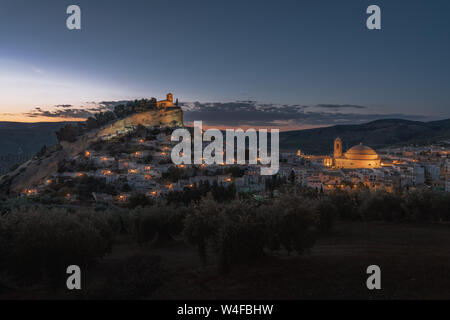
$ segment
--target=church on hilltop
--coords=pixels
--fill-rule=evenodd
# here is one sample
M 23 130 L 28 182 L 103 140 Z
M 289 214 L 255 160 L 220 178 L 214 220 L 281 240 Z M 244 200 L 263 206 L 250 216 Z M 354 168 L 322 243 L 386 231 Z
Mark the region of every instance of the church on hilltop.
M 381 159 L 377 153 L 371 148 L 360 143 L 359 145 L 354 146 L 349 149 L 344 153 L 342 147 L 342 141 L 339 137 L 334 140 L 334 153 L 333 157 L 328 157 L 324 158 L 324 165 L 328 167 L 348 169 L 367 168 L 381 168 Z
M 172 93 L 168 93 L 166 97 L 166 100 L 157 101 L 156 106 L 160 108 L 165 107 L 173 107 L 175 106 L 173 102 L 173 95 Z

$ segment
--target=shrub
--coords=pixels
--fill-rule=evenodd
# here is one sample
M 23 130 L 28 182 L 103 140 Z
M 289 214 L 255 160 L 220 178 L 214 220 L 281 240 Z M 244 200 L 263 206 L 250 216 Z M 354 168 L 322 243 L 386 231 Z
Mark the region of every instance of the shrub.
M 320 232 L 324 233 L 328 233 L 332 230 L 338 215 L 337 209 L 333 202 L 332 202 L 328 199 L 326 198 L 321 201 L 319 201 L 317 209 L 318 209 L 319 215 L 319 219 L 318 228 Z
M 152 204 L 153 202 L 151 199 L 144 194 L 140 193 L 134 193 L 129 199 L 127 205 L 130 208 L 135 208 L 139 206 L 148 206 Z
M 289 252 L 295 251 L 300 255 L 307 249 L 313 246 L 315 238 L 314 224 L 317 219 L 317 214 L 313 203 L 307 200 L 302 204 L 292 200 L 296 198 L 289 195 L 290 199 L 284 197 L 272 204 L 266 204 L 258 206 L 236 200 L 230 203 L 219 205 L 210 198 L 205 199 L 186 217 L 184 233 L 189 242 L 196 245 L 203 263 L 206 263 L 208 243 L 212 245 L 218 255 L 220 271 L 227 272 L 233 265 L 253 261 L 261 257 L 269 250 L 273 251 L 283 249 Z
M 266 232 L 264 222 L 254 208 L 247 206 L 242 206 L 241 203 L 235 202 L 225 208 L 220 217 L 220 222 L 215 240 L 215 248 L 219 255 L 219 270 L 226 273 L 234 264 L 247 263 L 263 256 L 265 247 L 267 243 L 266 238 Z
M 284 248 L 289 254 L 294 250 L 300 255 L 307 249 L 311 248 L 315 242 L 315 233 L 314 226 L 318 221 L 317 212 L 315 207 L 316 203 L 309 199 L 299 198 L 291 194 L 284 194 L 271 206 L 266 210 L 268 222 L 269 245 L 271 249 Z
M 361 203 L 359 207 L 360 214 L 364 219 L 375 220 L 383 220 L 389 222 L 398 221 L 402 221 L 408 218 L 404 215 L 404 210 L 402 207 L 402 198 L 386 192 L 382 191 L 368 194 Z
M 200 258 L 205 265 L 207 261 L 207 245 L 210 240 L 213 239 L 218 230 L 219 224 L 219 216 L 220 210 L 218 204 L 210 198 L 207 198 L 198 205 L 195 208 L 191 213 L 186 216 L 183 233 L 186 240 L 197 247 Z
M 74 264 L 84 267 L 90 265 L 110 250 L 113 238 L 113 231 L 104 215 L 87 211 L 70 212 L 63 209 L 48 209 L 44 207 L 37 207 L 26 209 L 14 209 L 10 212 L 0 217 L 0 252 L 1 270 L 27 282 L 34 282 L 50 278 L 52 284 L 56 285 L 64 279 L 67 266 Z
M 423 223 L 436 222 L 445 220 L 448 221 L 450 217 L 449 211 L 450 203 L 450 197 L 447 193 L 419 190 L 407 194 L 404 201 L 404 209 L 409 218 L 413 221 Z
M 139 208 L 132 212 L 134 235 L 139 244 L 151 242 L 153 246 L 166 246 L 174 241 L 174 237 L 181 234 L 186 214 L 184 209 L 177 209 L 170 207 L 151 206 L 146 208 Z
M 347 220 L 360 220 L 361 218 L 358 211 L 358 203 L 356 202 L 355 193 L 346 191 L 339 190 L 335 190 L 329 194 L 329 200 L 335 205 L 338 216 L 342 219 Z

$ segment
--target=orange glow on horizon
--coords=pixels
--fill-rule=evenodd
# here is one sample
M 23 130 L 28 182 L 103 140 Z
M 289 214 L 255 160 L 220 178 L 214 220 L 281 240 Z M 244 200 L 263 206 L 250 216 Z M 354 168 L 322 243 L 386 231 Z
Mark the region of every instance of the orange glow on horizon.
M 70 118 L 52 117 L 48 117 L 42 116 L 32 117 L 21 114 L 0 114 L 0 121 L 11 122 L 33 123 L 44 122 L 75 122 L 84 121 L 87 119 L 85 118 Z

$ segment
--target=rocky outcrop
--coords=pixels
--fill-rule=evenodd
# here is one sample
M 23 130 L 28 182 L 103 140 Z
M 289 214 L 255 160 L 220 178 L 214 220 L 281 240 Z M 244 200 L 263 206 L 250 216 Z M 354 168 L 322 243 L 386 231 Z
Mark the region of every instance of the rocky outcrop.
M 135 127 L 140 124 L 147 127 L 157 126 L 161 125 L 174 127 L 183 125 L 183 115 L 181 107 L 169 107 L 167 108 L 157 109 L 131 115 L 123 119 L 117 121 L 113 123 L 102 128 L 98 133 L 98 138 L 104 137 L 109 135 L 113 135 L 130 127 Z

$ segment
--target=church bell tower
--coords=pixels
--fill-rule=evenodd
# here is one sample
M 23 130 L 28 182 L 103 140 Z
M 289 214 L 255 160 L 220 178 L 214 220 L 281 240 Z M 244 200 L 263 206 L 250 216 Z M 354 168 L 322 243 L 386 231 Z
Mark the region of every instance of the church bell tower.
M 339 137 L 335 139 L 334 144 L 334 158 L 338 158 L 342 156 L 342 141 Z

